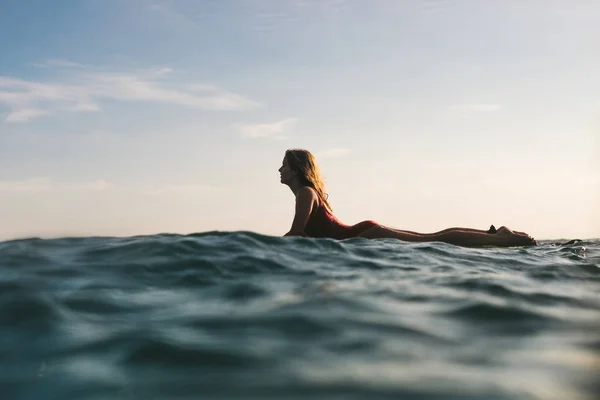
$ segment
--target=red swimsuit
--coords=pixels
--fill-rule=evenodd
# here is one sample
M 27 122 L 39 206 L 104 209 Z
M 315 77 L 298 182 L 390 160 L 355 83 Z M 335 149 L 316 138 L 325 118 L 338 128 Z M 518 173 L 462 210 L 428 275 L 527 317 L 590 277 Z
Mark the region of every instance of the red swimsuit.
M 362 233 L 371 228 L 378 225 L 377 223 L 371 220 L 366 220 L 351 226 L 344 224 L 335 217 L 326 207 L 319 196 L 319 205 L 317 209 L 313 211 L 305 228 L 305 233 L 311 237 L 323 237 L 337 239 L 345 239 L 360 236 Z

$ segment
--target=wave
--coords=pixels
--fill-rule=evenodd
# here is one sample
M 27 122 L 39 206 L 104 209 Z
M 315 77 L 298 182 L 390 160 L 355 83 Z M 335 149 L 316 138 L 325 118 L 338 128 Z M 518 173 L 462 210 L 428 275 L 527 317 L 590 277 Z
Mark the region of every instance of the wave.
M 205 232 L 188 235 L 167 234 L 127 237 L 35 238 L 0 242 L 0 353 L 9 369 L 0 376 L 0 388 L 7 398 L 152 398 L 156 399 L 219 398 L 503 398 L 589 399 L 595 395 L 600 352 L 600 242 L 592 240 L 559 245 L 549 241 L 532 248 L 472 249 L 440 243 L 406 243 L 393 240 L 284 238 L 245 232 Z

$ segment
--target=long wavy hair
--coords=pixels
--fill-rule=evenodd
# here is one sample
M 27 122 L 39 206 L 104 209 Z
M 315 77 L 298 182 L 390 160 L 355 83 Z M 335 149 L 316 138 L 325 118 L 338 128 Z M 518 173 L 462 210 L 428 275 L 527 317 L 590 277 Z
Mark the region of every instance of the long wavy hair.
M 291 169 L 295 174 L 300 183 L 314 189 L 328 209 L 333 210 L 327 200 L 328 196 L 325 192 L 324 183 L 321 177 L 320 171 L 317 165 L 314 157 L 309 151 L 302 149 L 290 149 L 285 152 L 285 157 Z

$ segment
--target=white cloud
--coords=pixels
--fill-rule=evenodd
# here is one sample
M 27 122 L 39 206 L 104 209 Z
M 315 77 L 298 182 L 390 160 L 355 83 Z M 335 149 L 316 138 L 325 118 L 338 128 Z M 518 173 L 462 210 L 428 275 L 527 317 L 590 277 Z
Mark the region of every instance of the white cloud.
M 465 112 L 491 112 L 500 110 L 503 107 L 499 104 L 474 103 L 476 104 L 458 104 L 451 106 L 452 111 Z
M 170 30 L 186 30 L 190 32 L 198 26 L 195 17 L 202 8 L 202 3 L 198 1 L 197 10 L 194 7 L 193 2 L 182 5 L 181 2 L 167 1 L 155 1 L 145 6 L 145 10 L 152 16 L 154 22 L 160 21 L 164 28 L 168 28 Z
M 157 76 L 159 76 L 169 74 L 173 72 L 174 71 L 173 69 L 168 67 L 163 67 L 165 68 L 161 68 L 154 70 L 154 74 Z
M 26 122 L 31 119 L 50 114 L 48 111 L 37 109 L 32 108 L 30 109 L 24 108 L 13 112 L 11 112 L 6 116 L 5 120 L 8 122 L 16 122 L 14 123 L 22 122 Z
M 240 95 L 209 85 L 167 83 L 159 79 L 172 72 L 170 68 L 165 67 L 146 73 L 111 73 L 94 71 L 88 68 L 79 69 L 77 73 L 70 74 L 71 80 L 67 82 L 53 83 L 37 82 L 0 75 L 0 103 L 8 106 L 10 110 L 5 120 L 9 122 L 25 122 L 34 118 L 62 111 L 81 112 L 100 111 L 102 101 L 107 99 L 126 102 L 149 102 L 175 105 L 184 107 L 208 110 L 240 110 L 256 107 L 257 103 Z
M 67 111 L 80 112 L 91 112 L 100 111 L 100 106 L 96 104 L 92 103 L 80 103 L 66 109 Z
M 96 181 L 83 183 L 71 184 L 64 185 L 61 187 L 67 190 L 82 191 L 94 191 L 92 192 L 103 191 L 112 188 L 113 186 L 112 184 L 104 180 L 98 180 Z
M 88 182 L 76 183 L 57 183 L 46 177 L 39 178 L 32 178 L 20 180 L 4 181 L 0 181 L 0 193 L 36 193 L 52 191 L 80 191 L 78 192 L 101 191 L 113 188 L 112 184 L 104 180 L 100 180 Z
M 151 4 L 146 7 L 150 10 L 160 10 L 164 8 L 164 4 L 160 4 L 156 3 L 155 4 Z
M 330 149 L 322 151 L 316 154 L 316 157 L 321 160 L 325 159 L 329 159 L 342 157 L 347 155 L 351 153 L 352 151 L 351 149 L 345 148 L 332 148 L 334 149 Z
M 33 63 L 34 66 L 44 68 L 53 68 L 57 67 L 66 68 L 81 68 L 86 66 L 83 64 L 77 63 L 66 60 L 60 59 L 47 59 L 40 62 Z
M 227 192 L 229 190 L 228 188 L 205 185 L 191 184 L 175 184 L 173 185 L 166 185 L 150 188 L 143 190 L 143 194 L 152 196 L 157 195 L 175 195 L 179 194 L 190 195 Z
M 286 137 L 281 134 L 291 131 L 290 130 L 294 127 L 298 120 L 297 118 L 287 118 L 273 123 L 257 124 L 252 124 L 238 125 L 237 127 L 243 137 L 258 138 L 271 137 L 280 139 Z
M 0 193 L 5 192 L 19 192 L 36 193 L 49 190 L 51 188 L 52 184 L 51 180 L 47 178 L 30 178 L 30 179 L 7 181 L 0 181 Z

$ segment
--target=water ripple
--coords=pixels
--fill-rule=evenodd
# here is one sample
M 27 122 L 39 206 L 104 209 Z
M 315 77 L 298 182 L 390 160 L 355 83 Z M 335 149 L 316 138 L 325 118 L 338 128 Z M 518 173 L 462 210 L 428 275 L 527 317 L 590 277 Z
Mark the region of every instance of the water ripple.
M 0 354 L 3 360 L 0 389 L 6 398 L 153 399 L 224 398 L 331 398 L 518 399 L 522 398 L 591 399 L 599 388 L 596 380 L 600 367 L 600 241 L 583 241 L 562 245 L 548 242 L 534 248 L 498 249 L 468 249 L 441 243 L 405 243 L 392 240 L 279 238 L 248 232 L 206 232 L 189 235 L 166 234 L 123 238 L 104 237 L 17 240 L 0 243 Z

